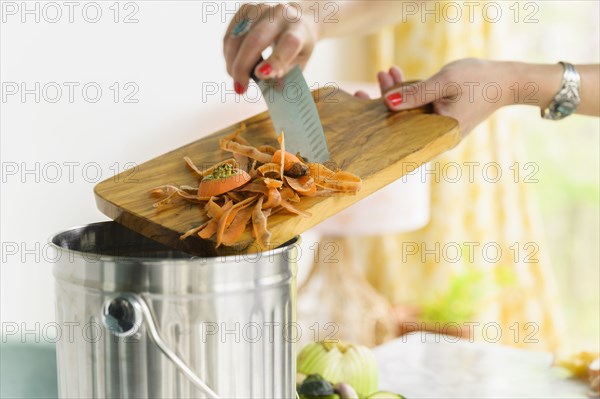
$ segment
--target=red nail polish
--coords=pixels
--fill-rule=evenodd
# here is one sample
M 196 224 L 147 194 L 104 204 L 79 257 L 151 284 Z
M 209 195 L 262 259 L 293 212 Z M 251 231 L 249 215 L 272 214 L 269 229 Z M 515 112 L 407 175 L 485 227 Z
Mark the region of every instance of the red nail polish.
M 234 89 L 237 94 L 240 95 L 244 94 L 245 90 L 246 91 L 245 87 L 241 84 L 237 82 L 234 82 Z
M 267 63 L 266 63 L 257 70 L 264 76 L 268 76 L 270 75 L 272 71 L 272 67 L 271 64 Z
M 393 93 L 388 96 L 387 97 L 388 102 L 393 106 L 397 106 L 401 104 L 402 104 L 403 100 L 401 93 L 396 93 Z

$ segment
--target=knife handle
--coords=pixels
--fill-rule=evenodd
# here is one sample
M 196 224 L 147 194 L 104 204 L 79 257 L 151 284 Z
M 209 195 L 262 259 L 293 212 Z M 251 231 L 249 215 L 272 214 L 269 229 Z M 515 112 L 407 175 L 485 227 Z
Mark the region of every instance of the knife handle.
M 257 83 L 261 80 L 256 76 L 254 72 L 256 68 L 260 63 L 264 61 L 264 59 L 261 54 L 261 57 L 260 55 L 259 59 L 254 65 L 252 68 L 250 75 L 250 78 L 253 80 Z

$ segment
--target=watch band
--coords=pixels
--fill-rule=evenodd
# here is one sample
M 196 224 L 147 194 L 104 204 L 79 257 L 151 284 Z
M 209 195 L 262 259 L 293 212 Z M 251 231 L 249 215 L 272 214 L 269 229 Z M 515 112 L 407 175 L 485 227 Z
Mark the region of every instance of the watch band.
M 580 102 L 580 77 L 574 66 L 572 64 L 565 62 L 560 62 L 564 68 L 562 83 L 560 88 L 550 104 L 546 108 L 542 110 L 542 116 L 544 119 L 559 120 L 571 115 L 576 109 Z

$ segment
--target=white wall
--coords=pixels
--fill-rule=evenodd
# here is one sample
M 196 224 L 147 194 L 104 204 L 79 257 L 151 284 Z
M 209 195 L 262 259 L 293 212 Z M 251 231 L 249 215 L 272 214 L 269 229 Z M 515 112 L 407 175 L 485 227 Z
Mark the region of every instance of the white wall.
M 52 266 L 45 245 L 50 235 L 69 227 L 106 219 L 96 208 L 92 191 L 96 182 L 111 177 L 128 163 L 141 163 L 164 152 L 195 140 L 208 133 L 236 122 L 265 108 L 261 102 L 236 102 L 222 56 L 222 35 L 226 25 L 220 19 L 232 17 L 222 9 L 224 2 L 210 3 L 218 6 L 216 15 L 207 15 L 207 2 L 138 1 L 119 5 L 119 22 L 114 22 L 115 10 L 112 2 L 98 2 L 102 15 L 97 23 L 86 22 L 96 18 L 96 8 L 88 2 L 76 2 L 70 23 L 69 7 L 57 1 L 58 8 L 47 3 L 27 2 L 27 8 L 38 13 L 24 14 L 21 2 L 3 2 L 0 46 L 2 93 L 0 116 L 2 173 L 1 216 L 2 265 L 0 269 L 1 320 L 4 328 L 7 323 L 27 323 L 24 327 L 33 328 L 35 322 L 46 323 L 54 319 Z M 306 73 L 309 84 L 332 82 L 340 65 L 341 53 L 357 47 L 333 41 L 319 45 Z M 91 85 L 86 99 L 81 89 L 88 83 L 99 86 L 103 92 L 97 103 L 90 102 L 96 95 Z M 35 82 L 40 82 L 38 103 L 33 93 L 21 98 L 21 84 L 35 91 Z M 223 88 L 218 95 L 204 98 L 206 84 Z M 123 96 L 133 92 L 134 88 L 140 88 L 132 97 L 138 103 L 125 103 Z M 115 102 L 115 82 L 119 84 L 121 97 Z M 54 103 L 57 85 L 62 89 L 62 97 Z M 342 77 L 352 78 L 352 71 L 344 67 Z M 129 15 L 138 23 L 124 23 L 123 19 Z M 58 9 L 62 14 L 60 21 L 52 23 Z M 71 103 L 68 84 L 74 87 Z M 20 92 L 11 95 L 17 86 Z M 226 103 L 220 99 L 227 94 Z

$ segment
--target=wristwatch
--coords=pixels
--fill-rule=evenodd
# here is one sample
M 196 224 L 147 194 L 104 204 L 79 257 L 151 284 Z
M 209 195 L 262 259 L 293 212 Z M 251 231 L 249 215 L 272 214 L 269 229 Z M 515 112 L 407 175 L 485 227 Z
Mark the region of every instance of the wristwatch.
M 544 119 L 557 120 L 563 119 L 573 113 L 576 109 L 580 102 L 580 77 L 574 66 L 572 64 L 565 62 L 560 62 L 564 68 L 562 83 L 560 88 L 550 104 L 544 109 L 542 109 L 542 116 Z

